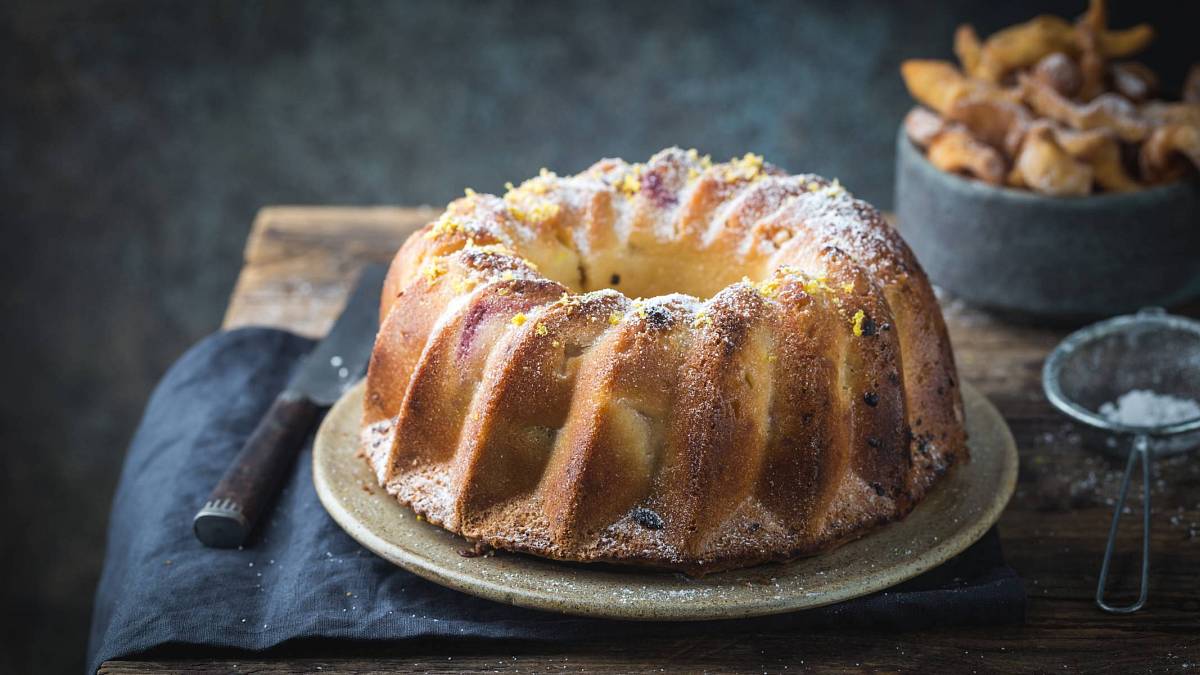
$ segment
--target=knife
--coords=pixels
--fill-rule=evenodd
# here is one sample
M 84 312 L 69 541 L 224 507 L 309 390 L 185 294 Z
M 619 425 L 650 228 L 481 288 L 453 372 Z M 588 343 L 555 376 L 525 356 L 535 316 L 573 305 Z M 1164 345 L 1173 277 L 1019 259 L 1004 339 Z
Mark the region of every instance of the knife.
M 242 545 L 278 492 L 297 453 L 322 409 L 331 406 L 365 372 L 377 330 L 380 293 L 386 270 L 382 265 L 371 265 L 364 269 L 343 311 L 326 337 L 304 358 L 284 390 L 279 394 L 193 520 L 193 530 L 199 541 L 210 547 L 231 548 Z

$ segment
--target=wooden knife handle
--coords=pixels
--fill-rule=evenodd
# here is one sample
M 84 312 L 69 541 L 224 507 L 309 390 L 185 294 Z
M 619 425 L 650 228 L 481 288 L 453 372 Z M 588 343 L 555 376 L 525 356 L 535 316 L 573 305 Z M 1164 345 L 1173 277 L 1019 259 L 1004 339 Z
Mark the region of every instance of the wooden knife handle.
M 280 488 L 296 454 L 317 416 L 318 407 L 305 397 L 285 391 L 273 403 L 194 519 L 193 526 L 196 537 L 208 547 L 231 548 L 242 545 Z

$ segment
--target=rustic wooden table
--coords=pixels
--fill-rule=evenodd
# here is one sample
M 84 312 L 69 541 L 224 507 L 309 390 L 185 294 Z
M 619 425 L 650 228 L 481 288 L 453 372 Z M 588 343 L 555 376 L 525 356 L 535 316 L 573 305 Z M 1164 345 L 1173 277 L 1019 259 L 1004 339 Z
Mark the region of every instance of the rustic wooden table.
M 101 672 L 122 673 L 179 670 L 245 672 L 258 670 L 352 672 L 377 671 L 627 671 L 657 668 L 716 671 L 836 671 L 883 670 L 1045 672 L 1049 671 L 1130 672 L 1200 670 L 1200 462 L 1181 457 L 1159 462 L 1154 488 L 1152 589 L 1149 605 L 1136 615 L 1118 616 L 1101 613 L 1093 603 L 1098 568 L 1123 463 L 1103 455 L 1045 401 L 1039 381 L 1042 360 L 1067 330 L 1011 325 L 950 300 L 944 306 L 961 375 L 986 393 L 1008 420 L 1019 445 L 1022 465 L 1017 491 L 999 525 L 1007 558 L 1027 583 L 1028 615 L 1025 625 L 893 633 L 851 631 L 650 639 L 635 642 L 552 645 L 501 642 L 415 641 L 383 646 L 336 643 L 295 647 L 267 655 L 232 654 L 171 660 L 106 662 Z M 434 215 L 429 209 L 277 207 L 263 210 L 255 221 L 245 253 L 245 264 L 230 302 L 223 326 L 272 325 L 317 337 L 329 328 L 359 267 L 366 261 L 387 261 L 406 236 Z M 1128 596 L 1137 580 L 1138 520 L 1126 518 L 1112 582 Z

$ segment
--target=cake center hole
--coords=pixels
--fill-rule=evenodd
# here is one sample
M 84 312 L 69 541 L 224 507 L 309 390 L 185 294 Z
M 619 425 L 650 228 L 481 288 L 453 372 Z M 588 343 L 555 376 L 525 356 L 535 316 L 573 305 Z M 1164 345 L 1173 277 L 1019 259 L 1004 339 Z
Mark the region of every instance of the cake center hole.
M 629 297 L 647 298 L 676 293 L 680 293 L 706 299 L 747 276 L 756 280 L 762 274 L 758 266 L 730 264 L 728 258 L 685 249 L 677 245 L 657 245 L 653 246 L 630 246 L 609 251 L 596 252 L 583 262 L 579 282 L 575 286 L 586 292 L 609 288 L 617 290 Z

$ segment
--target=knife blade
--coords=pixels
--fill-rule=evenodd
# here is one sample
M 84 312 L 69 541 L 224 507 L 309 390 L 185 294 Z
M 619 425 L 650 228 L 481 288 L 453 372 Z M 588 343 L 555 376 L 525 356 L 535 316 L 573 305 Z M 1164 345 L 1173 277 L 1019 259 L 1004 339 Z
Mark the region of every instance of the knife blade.
M 379 299 L 386 268 L 380 265 L 370 265 L 363 270 L 341 314 L 325 338 L 302 360 L 285 388 L 276 398 L 193 520 L 193 531 L 199 541 L 210 547 L 233 548 L 243 544 L 278 492 L 299 449 L 322 409 L 331 405 L 365 373 L 377 331 Z

